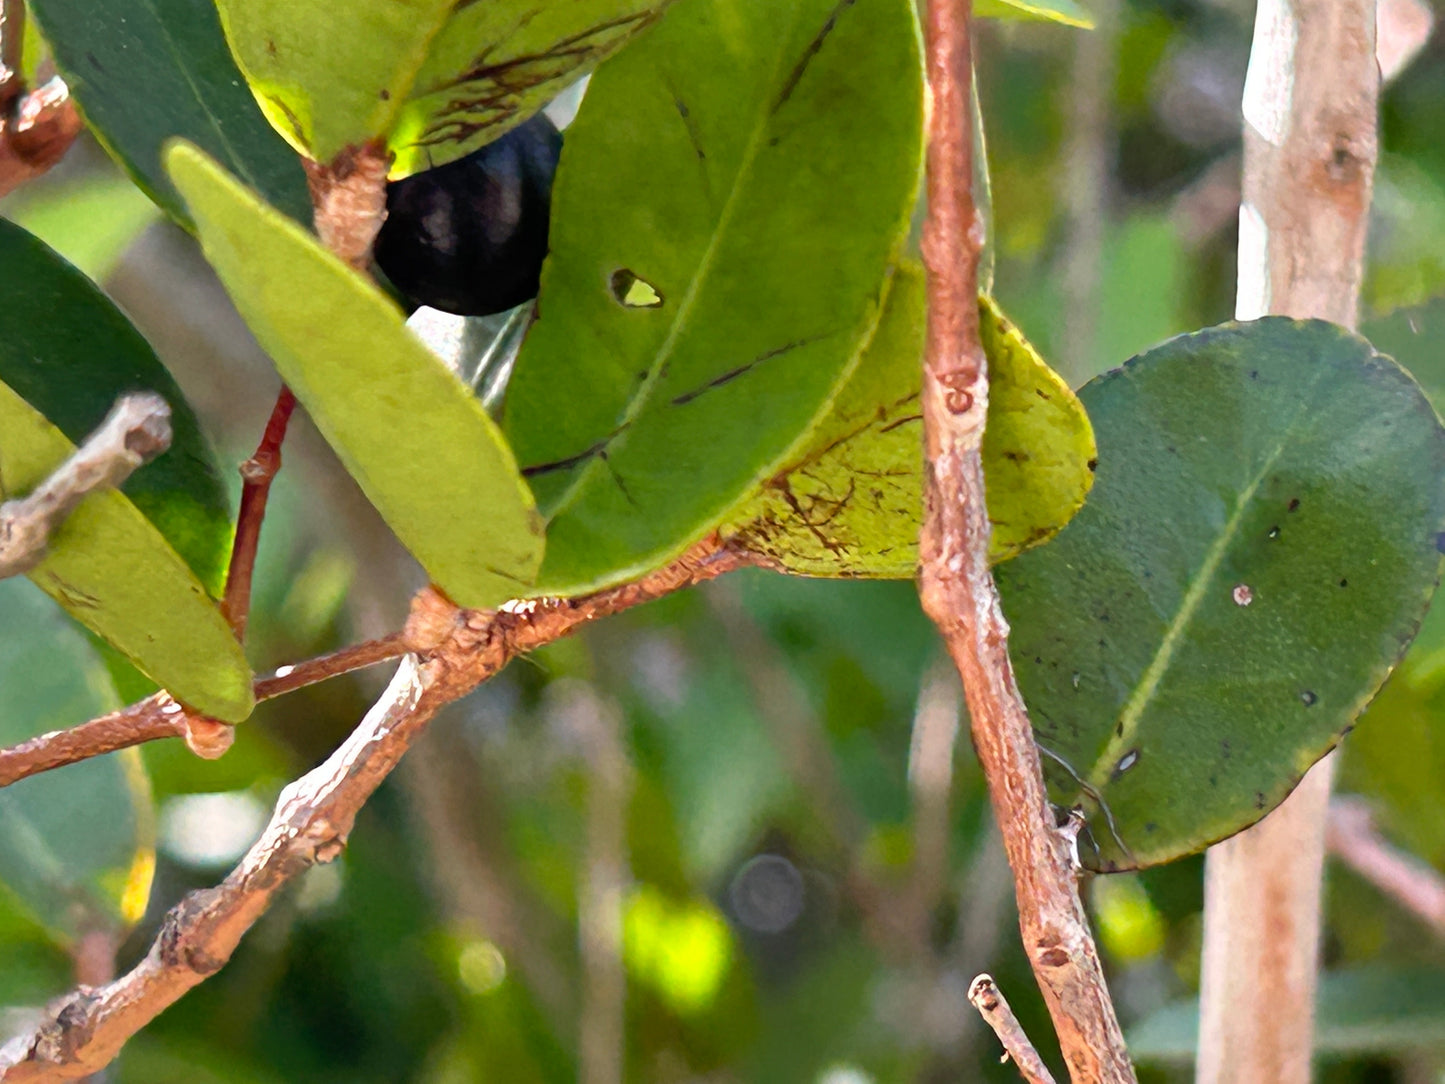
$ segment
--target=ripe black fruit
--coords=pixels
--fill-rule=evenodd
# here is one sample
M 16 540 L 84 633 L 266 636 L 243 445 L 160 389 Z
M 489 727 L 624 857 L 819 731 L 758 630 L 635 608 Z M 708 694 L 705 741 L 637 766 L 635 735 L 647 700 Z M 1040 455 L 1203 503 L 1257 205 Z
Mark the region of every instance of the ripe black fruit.
M 388 216 L 375 242 L 375 260 L 398 290 L 416 303 L 463 315 L 486 315 L 504 311 L 536 296 L 547 246 L 552 184 L 563 140 L 551 121 L 540 113 L 492 143 L 461 159 L 387 185 Z

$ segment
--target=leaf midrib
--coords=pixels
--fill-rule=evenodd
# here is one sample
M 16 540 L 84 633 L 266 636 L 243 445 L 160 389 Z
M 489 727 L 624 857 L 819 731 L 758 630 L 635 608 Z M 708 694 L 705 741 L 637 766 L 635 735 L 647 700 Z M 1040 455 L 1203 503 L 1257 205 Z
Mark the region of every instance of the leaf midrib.
M 1110 731 L 1110 738 L 1088 776 L 1089 784 L 1100 792 L 1110 782 L 1121 759 L 1135 746 L 1141 721 L 1170 666 L 1189 625 L 1207 593 L 1253 498 L 1291 439 L 1294 428 L 1320 379 L 1319 374 L 1297 401 L 1295 414 L 1280 431 L 1281 437 L 1249 484 L 1241 491 L 1231 515 L 1207 551 L 1162 639 L 1156 652 Z
M 717 224 L 679 304 L 676 317 L 666 337 L 655 353 L 646 379 L 630 402 L 615 432 L 622 434 L 641 413 L 649 401 L 680 338 L 684 335 L 691 309 L 710 273 L 720 242 L 730 225 L 740 193 L 746 189 L 751 179 L 751 171 L 763 142 L 763 134 L 769 130 L 773 106 L 773 97 L 765 93 L 759 96 L 759 121 L 754 127 L 735 174 L 727 200 L 719 214 Z M 551 519 L 565 512 L 581 496 L 592 476 L 605 467 L 601 456 L 593 456 L 578 472 L 547 513 Z M 798 8 L 785 33 L 779 35 L 780 43 L 766 87 L 773 89 L 801 12 Z

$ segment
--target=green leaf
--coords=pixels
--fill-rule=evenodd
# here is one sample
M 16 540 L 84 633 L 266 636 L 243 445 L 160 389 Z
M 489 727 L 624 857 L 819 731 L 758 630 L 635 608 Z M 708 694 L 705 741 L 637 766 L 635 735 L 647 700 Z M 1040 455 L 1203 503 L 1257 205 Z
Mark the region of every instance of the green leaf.
M 551 255 L 544 270 L 538 320 L 523 346 L 507 395 L 506 427 L 551 524 L 538 592 L 570 594 L 626 579 L 669 559 L 711 528 L 803 439 L 855 362 L 878 317 L 880 285 L 901 241 L 917 189 L 921 152 L 922 84 L 916 25 L 910 0 L 688 1 L 596 75 L 568 136 L 554 195 Z
M 285 212 L 303 221 L 310 221 L 310 201 L 301 164 L 265 120 L 245 86 L 228 49 L 213 4 L 189 0 L 30 0 L 29 6 L 53 47 L 57 64 L 95 134 L 143 188 L 168 214 L 185 224 L 185 209 L 164 173 L 161 158 L 163 143 L 171 137 L 183 137 L 204 148 Z
M 926 316 L 925 278 L 921 267 L 907 262 L 896 271 L 879 327 L 853 374 L 800 453 L 732 516 L 722 531 L 747 549 L 765 556 L 791 573 L 820 576 L 907 578 L 915 575 L 922 506 L 922 435 L 919 399 Z M 1097 454 L 1088 419 L 1076 397 L 986 296 L 980 298 L 980 317 L 990 369 L 990 401 L 984 448 L 990 518 L 993 524 L 992 560 L 1003 561 L 1056 534 L 1081 506 L 1092 482 L 1090 463 Z
M 1014 20 L 1028 20 L 1047 21 L 1084 29 L 1093 29 L 1094 23 L 1087 10 L 1074 0 L 977 0 L 974 9 L 975 16 Z
M 1229 324 L 1170 341 L 1087 385 L 1080 395 L 1094 423 L 1100 451 L 1097 481 L 1085 508 L 1054 542 L 998 570 L 1020 686 L 1033 716 L 1056 802 L 1085 805 L 1095 848 L 1081 847 L 1084 862 L 1106 870 L 1154 864 L 1197 850 L 1248 826 L 1284 798 L 1307 769 L 1346 732 L 1410 643 L 1435 587 L 1445 514 L 1445 432 L 1415 382 L 1363 340 L 1327 324 L 1270 318 L 1249 324 Z
M 121 935 L 143 916 L 154 866 L 153 822 L 149 786 L 137 752 L 129 749 L 24 780 L 0 790 L 0 881 L 64 944 L 92 931 Z M 5 689 L 4 707 L 0 712 L 0 745 L 11 745 L 45 732 L 72 726 L 120 706 L 103 667 L 83 635 L 30 583 L 14 578 L 0 583 L 0 686 Z
M 356 146 L 387 136 L 427 55 L 429 45 L 448 18 L 457 0 L 353 0 L 340 10 L 327 0 L 217 0 L 227 39 L 263 112 L 273 125 L 298 152 L 325 163 L 349 146 Z
M 571 0 L 567 3 L 538 4 L 533 0 L 491 0 L 487 3 L 460 4 L 434 41 L 391 132 L 390 148 L 395 155 L 391 176 L 400 177 L 460 158 L 494 140 L 541 108 L 561 91 L 658 19 L 671 0 Z
M 90 279 L 100 282 L 112 271 L 128 247 L 160 213 L 150 199 L 116 168 L 89 174 L 77 182 L 23 187 L 5 206 L 5 217 L 42 240 Z
M 1314 1049 L 1317 1054 L 1343 1056 L 1374 1054 L 1397 1055 L 1404 1051 L 1437 1049 L 1445 1045 L 1445 972 L 1421 967 L 1372 965 L 1325 973 L 1321 978 L 1316 1007 Z M 1129 1053 L 1139 1062 L 1190 1062 L 1196 1055 L 1199 1010 L 1197 999 L 1163 1006 L 1130 1029 L 1128 1036 Z
M 23 495 L 46 477 L 98 425 L 120 394 L 137 389 L 156 391 L 172 405 L 172 449 L 130 477 L 121 493 L 107 492 L 89 497 L 54 536 L 47 558 L 29 574 L 73 616 L 124 653 L 137 666 L 188 705 L 226 720 L 244 719 L 251 707 L 250 673 L 239 646 L 203 585 L 218 586 L 229 547 L 230 526 L 225 497 L 204 438 L 178 387 L 125 317 L 85 278 L 24 230 L 0 219 L 0 282 L 7 302 L 0 309 L 0 474 L 7 496 Z
M 458 605 L 491 608 L 529 588 L 542 558 L 542 524 L 506 442 L 474 396 L 404 326 L 401 312 L 376 286 L 323 248 L 311 235 L 273 210 L 196 148 L 181 143 L 167 152 L 168 169 L 195 217 L 204 250 L 253 332 L 371 501 L 435 581 Z

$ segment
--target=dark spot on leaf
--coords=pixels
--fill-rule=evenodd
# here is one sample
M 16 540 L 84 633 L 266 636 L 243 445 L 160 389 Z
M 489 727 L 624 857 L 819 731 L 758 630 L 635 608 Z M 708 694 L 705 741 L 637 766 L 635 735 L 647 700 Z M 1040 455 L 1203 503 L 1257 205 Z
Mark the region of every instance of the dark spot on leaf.
M 389 90 L 385 88 L 382 88 L 379 93 L 380 100 L 385 101 L 390 101 L 391 96 Z
M 1257 809 L 1262 810 L 1266 808 L 1268 803 L 1266 795 L 1262 792 L 1256 792 L 1255 801 L 1255 805 Z
M 1051 401 L 1051 397 L 1041 389 L 1035 388 L 1035 393 L 1042 399 L 1046 401 Z
M 1271 527 L 1267 533 L 1267 537 L 1270 539 L 1274 539 L 1278 538 L 1280 534 L 1280 527 L 1276 525 Z
M 105 72 L 104 68 L 94 54 L 88 51 L 85 55 L 88 62 L 97 72 Z
M 1298 510 L 1301 503 L 1299 497 L 1294 497 L 1288 502 L 1287 510 L 1292 513 Z
M 273 57 L 277 55 L 277 47 L 274 40 L 268 39 L 266 43 L 266 51 L 268 55 Z
M 1017 463 L 1024 463 L 1030 461 L 1031 456 L 1026 452 L 1011 450 L 1003 452 L 1004 458 Z
M 1158 826 L 1155 822 L 1146 822 L 1144 826 L 1145 833 L 1152 833 L 1156 831 Z
M 614 299 L 626 308 L 659 308 L 663 306 L 664 299 L 660 292 L 630 269 L 621 268 L 614 271 L 610 277 L 609 284 Z
M 1035 664 L 1042 664 L 1043 661 L 1041 656 L 1035 656 L 1034 660 Z
M 1252 370 L 1249 375 L 1251 380 L 1257 380 L 1259 375 L 1257 370 Z
M 1338 583 L 1339 587 L 1344 588 L 1348 587 L 1348 580 L 1345 578 L 1341 578 Z
M 1116 736 L 1121 737 L 1123 736 L 1124 730 L 1123 722 L 1121 720 L 1116 726 L 1115 730 Z
M 1221 752 L 1224 758 L 1228 759 L 1231 755 L 1231 747 L 1229 739 L 1223 739 L 1221 742 Z
M 1086 467 L 1092 472 L 1096 471 L 1098 466 L 1098 458 L 1092 458 L 1087 461 Z
M 1300 699 L 1306 707 L 1312 706 L 1318 702 L 1318 698 L 1317 694 L 1310 690 L 1305 690 L 1300 693 Z

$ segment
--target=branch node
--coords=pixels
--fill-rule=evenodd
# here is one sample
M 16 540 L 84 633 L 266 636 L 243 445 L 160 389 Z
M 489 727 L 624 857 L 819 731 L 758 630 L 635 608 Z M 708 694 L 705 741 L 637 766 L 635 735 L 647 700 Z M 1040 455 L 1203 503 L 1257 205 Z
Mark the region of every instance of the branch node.
M 232 746 L 235 736 L 235 726 L 211 718 L 186 712 L 184 715 L 185 737 L 186 744 L 192 753 L 205 760 L 216 760 L 223 756 Z

